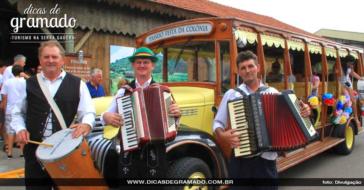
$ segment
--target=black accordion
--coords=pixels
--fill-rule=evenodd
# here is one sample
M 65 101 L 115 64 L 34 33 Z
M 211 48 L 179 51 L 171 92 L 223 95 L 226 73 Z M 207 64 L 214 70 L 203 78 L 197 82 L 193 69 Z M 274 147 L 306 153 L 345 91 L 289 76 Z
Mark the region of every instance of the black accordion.
M 300 116 L 300 108 L 299 101 L 295 95 L 289 91 L 285 91 L 280 94 L 262 94 L 256 93 L 237 99 L 229 101 L 228 106 L 231 128 L 236 130 L 239 135 L 239 146 L 234 149 L 235 157 L 247 157 L 255 155 L 265 151 L 284 151 L 297 149 L 316 139 L 318 135 L 309 118 L 304 118 Z

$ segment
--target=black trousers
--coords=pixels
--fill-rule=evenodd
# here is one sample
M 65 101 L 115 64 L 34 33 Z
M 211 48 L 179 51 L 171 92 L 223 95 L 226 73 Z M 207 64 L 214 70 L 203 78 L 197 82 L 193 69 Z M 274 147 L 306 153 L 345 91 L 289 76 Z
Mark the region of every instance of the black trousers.
M 36 148 L 37 150 L 38 145 L 30 144 L 26 144 L 24 148 L 25 169 L 25 176 L 26 190 L 51 190 L 54 185 L 50 177 L 46 171 L 42 169 L 41 165 L 39 163 L 36 158 L 35 154 Z
M 278 174 L 276 166 L 276 160 L 268 160 L 260 157 L 260 156 L 249 158 L 239 158 L 231 157 L 228 168 L 229 172 L 229 178 L 238 179 L 263 179 L 261 180 L 268 179 L 278 179 Z M 243 190 L 241 189 L 248 190 L 277 190 L 279 186 L 262 186 L 254 185 L 252 186 L 232 186 L 228 189 L 235 190 L 236 189 Z
M 121 152 L 120 157 L 120 168 L 119 168 L 121 179 L 138 179 L 165 178 L 165 176 L 168 166 L 166 155 L 166 150 L 165 141 L 155 142 L 149 143 L 137 150 L 129 152 Z M 126 187 L 121 187 L 122 189 L 126 188 L 127 189 L 161 189 L 161 187 L 155 186 L 150 186 L 146 187 L 140 186 L 128 186 Z

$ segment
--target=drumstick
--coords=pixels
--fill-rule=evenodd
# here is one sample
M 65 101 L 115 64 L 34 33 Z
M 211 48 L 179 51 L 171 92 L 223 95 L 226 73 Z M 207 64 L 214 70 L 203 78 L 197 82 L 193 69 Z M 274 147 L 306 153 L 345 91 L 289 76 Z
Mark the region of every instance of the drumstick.
M 36 141 L 28 140 L 29 143 L 41 145 L 49 147 L 53 147 L 53 145 L 49 144 Z

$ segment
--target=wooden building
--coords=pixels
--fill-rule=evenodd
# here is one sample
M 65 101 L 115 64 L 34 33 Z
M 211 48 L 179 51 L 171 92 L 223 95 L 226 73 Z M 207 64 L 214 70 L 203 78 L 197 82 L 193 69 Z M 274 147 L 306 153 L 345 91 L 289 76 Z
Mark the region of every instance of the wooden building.
M 104 72 L 104 86 L 108 93 L 110 79 L 109 75 L 110 53 L 110 45 L 136 47 L 135 37 L 155 27 L 176 21 L 194 18 L 216 16 L 235 17 L 246 20 L 248 22 L 257 23 L 298 33 L 309 36 L 315 35 L 269 17 L 249 12 L 218 4 L 207 0 L 65 0 L 61 1 L 49 0 L 5 0 L 0 3 L 1 7 L 0 12 L 0 24 L 5 27 L 0 28 L 0 49 L 3 53 L 0 57 L 1 60 L 6 60 L 10 64 L 12 57 L 18 53 L 22 53 L 28 57 L 28 67 L 34 67 L 38 64 L 37 55 L 37 49 L 39 43 L 22 44 L 20 43 L 11 43 L 9 37 L 11 34 L 10 20 L 15 17 L 33 17 L 51 18 L 56 16 L 48 14 L 40 15 L 24 14 L 24 10 L 31 5 L 35 8 L 45 8 L 48 10 L 52 8 L 57 4 L 60 9 L 59 18 L 67 14 L 67 17 L 73 17 L 77 20 L 75 28 L 22 28 L 21 32 L 28 32 L 43 33 L 51 35 L 58 33 L 62 33 L 73 34 L 74 40 L 67 40 L 63 43 L 68 53 L 73 53 L 81 50 L 92 57 L 90 66 L 101 68 Z

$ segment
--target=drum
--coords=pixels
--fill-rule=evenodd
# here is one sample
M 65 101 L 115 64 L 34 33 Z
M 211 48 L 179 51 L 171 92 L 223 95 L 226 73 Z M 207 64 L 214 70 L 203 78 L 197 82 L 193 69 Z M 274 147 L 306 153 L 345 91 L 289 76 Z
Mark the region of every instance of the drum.
M 85 139 L 81 136 L 77 138 L 72 138 L 73 129 L 66 129 L 58 131 L 51 136 L 43 141 L 43 143 L 51 144 L 54 147 L 50 147 L 39 145 L 36 151 L 36 157 L 41 163 L 52 178 L 52 179 L 75 179 L 74 181 L 84 179 L 85 181 L 80 182 L 85 183 L 91 184 L 85 180 L 92 180 L 97 181 L 98 185 L 101 183 L 104 184 L 102 176 L 94 166 L 91 156 L 90 150 L 87 143 Z M 58 186 L 58 189 L 107 189 L 106 185 L 102 186 L 95 186 L 95 184 L 92 186 L 60 186 L 68 183 L 66 181 L 59 180 L 58 185 L 57 180 L 54 181 Z M 61 181 L 64 183 L 60 184 Z

